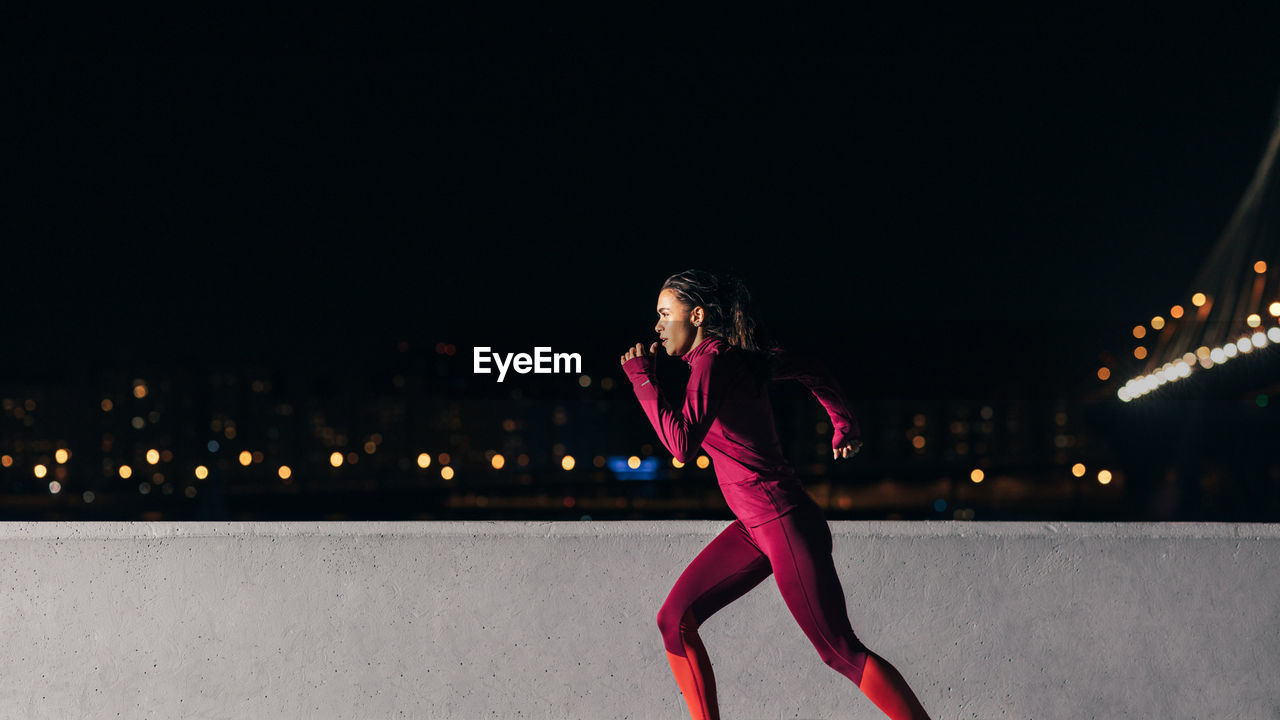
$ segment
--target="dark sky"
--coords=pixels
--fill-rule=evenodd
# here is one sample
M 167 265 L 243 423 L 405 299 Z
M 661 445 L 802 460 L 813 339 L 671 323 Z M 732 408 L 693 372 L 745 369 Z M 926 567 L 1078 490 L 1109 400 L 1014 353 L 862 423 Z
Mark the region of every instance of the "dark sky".
M 1280 50 L 1270 15 L 1242 10 L 1233 16 L 1103 15 L 1060 9 L 988 18 L 889 10 L 836 17 L 717 18 L 511 18 L 415 25 L 373 55 L 319 47 L 318 33 L 277 46 L 271 54 L 234 55 L 198 42 L 180 53 L 25 57 L 7 84 L 19 139 L 12 210 L 5 219 L 3 285 L 7 386 L 64 364 L 107 364 L 123 357 L 191 364 L 201 358 L 374 357 L 403 338 L 418 347 L 444 340 L 525 352 L 537 344 L 585 354 L 588 371 L 610 372 L 627 343 L 650 338 L 657 289 L 668 274 L 694 266 L 738 271 L 754 291 L 762 320 L 778 339 L 840 357 L 841 373 L 890 394 L 945 388 L 974 393 L 1007 381 L 1074 385 L 1135 323 L 1178 300 L 1235 206 L 1261 155 L 1280 91 Z

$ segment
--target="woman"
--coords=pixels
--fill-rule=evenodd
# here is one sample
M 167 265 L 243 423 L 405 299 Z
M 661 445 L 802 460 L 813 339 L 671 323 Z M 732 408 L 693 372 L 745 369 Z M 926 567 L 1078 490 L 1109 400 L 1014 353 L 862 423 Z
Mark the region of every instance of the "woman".
M 777 349 L 763 353 L 757 343 L 755 324 L 748 311 L 749 296 L 741 281 L 693 269 L 667 278 L 657 304 L 659 340 L 645 350 L 641 342 L 621 356 L 621 363 L 648 418 L 664 444 L 679 462 L 691 462 L 701 447 L 712 460 L 724 497 L 737 520 L 720 534 L 684 569 L 657 616 L 670 665 L 694 720 L 714 720 L 719 715 L 710 660 L 696 630 L 702 622 L 773 574 L 786 604 L 824 662 L 854 682 L 887 716 L 896 719 L 929 717 L 901 675 L 888 662 L 865 647 L 851 630 L 842 590 L 831 555 L 832 540 L 825 516 L 803 489 L 796 474 L 782 454 L 765 385 L 768 379 L 797 379 L 824 405 L 834 425 L 833 458 L 851 458 L 860 448 L 859 428 L 835 380 L 819 365 Z M 655 362 L 659 344 L 667 355 L 679 357 L 688 364 L 689 375 L 683 399 L 673 407 L 658 388 Z

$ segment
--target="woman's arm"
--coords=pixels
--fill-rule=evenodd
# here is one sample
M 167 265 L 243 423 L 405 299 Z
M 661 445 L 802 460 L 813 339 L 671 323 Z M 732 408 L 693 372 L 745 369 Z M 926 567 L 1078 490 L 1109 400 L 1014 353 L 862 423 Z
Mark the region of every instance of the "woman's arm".
M 632 383 L 637 398 L 664 445 L 680 463 L 686 463 L 696 456 L 702 442 L 715 418 L 724 396 L 724 368 L 717 369 L 718 357 L 716 353 L 707 353 L 690 361 L 690 374 L 681 408 L 677 411 L 671 407 L 657 387 L 654 375 L 654 360 L 652 356 L 633 357 L 621 365 Z
M 815 358 L 776 348 L 771 351 L 772 358 L 773 380 L 793 379 L 802 383 L 817 399 L 828 413 L 834 428 L 833 447 L 838 449 L 860 439 L 860 428 L 838 382 L 826 367 Z

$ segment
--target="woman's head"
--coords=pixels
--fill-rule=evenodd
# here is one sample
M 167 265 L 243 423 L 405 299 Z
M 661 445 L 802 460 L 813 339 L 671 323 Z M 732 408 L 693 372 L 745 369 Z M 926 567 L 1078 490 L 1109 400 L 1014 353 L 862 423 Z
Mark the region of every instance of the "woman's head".
M 706 271 L 691 269 L 671 276 L 663 284 L 658 301 L 658 322 L 655 329 L 663 340 L 662 345 L 670 356 L 683 355 L 707 337 L 716 337 L 736 347 L 751 351 L 759 351 L 757 324 L 749 312 L 750 295 L 743 283 L 734 276 L 719 276 Z

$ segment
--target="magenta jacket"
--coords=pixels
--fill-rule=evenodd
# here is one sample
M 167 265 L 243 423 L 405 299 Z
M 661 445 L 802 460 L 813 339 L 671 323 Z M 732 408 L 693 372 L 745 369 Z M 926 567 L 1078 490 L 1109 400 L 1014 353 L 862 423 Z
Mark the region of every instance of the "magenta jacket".
M 691 368 L 682 408 L 673 410 L 654 383 L 654 357 L 634 357 L 622 365 L 642 407 L 666 448 L 683 464 L 696 459 L 700 446 L 712 460 L 719 484 L 730 509 L 746 526 L 753 527 L 786 514 L 808 498 L 792 465 L 783 457 L 766 385 L 757 390 L 755 381 L 739 350 L 719 338 L 707 338 L 681 357 Z M 785 351 L 775 350 L 773 379 L 797 379 L 811 391 L 827 411 L 834 427 L 833 449 L 860 437 L 860 429 L 836 381 L 820 363 Z

